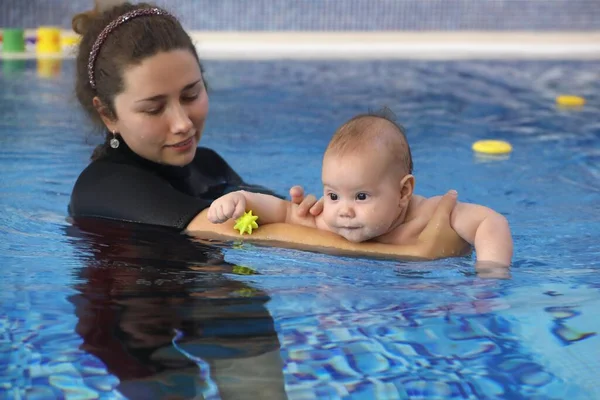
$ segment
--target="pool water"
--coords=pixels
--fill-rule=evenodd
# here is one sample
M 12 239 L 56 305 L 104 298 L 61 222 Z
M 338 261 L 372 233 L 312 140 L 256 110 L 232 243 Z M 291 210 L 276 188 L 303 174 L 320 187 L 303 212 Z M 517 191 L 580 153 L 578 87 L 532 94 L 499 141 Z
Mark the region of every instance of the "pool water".
M 456 188 L 460 200 L 488 205 L 508 217 L 515 240 L 515 259 L 508 279 L 485 279 L 475 274 L 473 256 L 427 262 L 385 261 L 342 257 L 238 243 L 228 244 L 197 242 L 171 231 L 127 224 L 85 221 L 73 227 L 66 217 L 71 188 L 100 138 L 92 134 L 72 92 L 74 61 L 3 61 L 0 70 L 0 264 L 0 399 L 112 398 L 336 399 L 600 399 L 600 318 L 600 131 L 600 62 L 434 62 L 420 61 L 206 62 L 212 111 L 201 144 L 217 149 L 248 182 L 263 184 L 283 194 L 295 183 L 319 194 L 320 157 L 334 129 L 355 114 L 388 106 L 407 130 L 413 154 L 418 195 L 432 196 Z M 470 144 L 485 137 L 507 140 L 515 149 L 508 159 L 488 159 L 474 156 Z M 554 97 L 568 93 L 586 97 L 587 103 L 582 109 L 557 109 Z

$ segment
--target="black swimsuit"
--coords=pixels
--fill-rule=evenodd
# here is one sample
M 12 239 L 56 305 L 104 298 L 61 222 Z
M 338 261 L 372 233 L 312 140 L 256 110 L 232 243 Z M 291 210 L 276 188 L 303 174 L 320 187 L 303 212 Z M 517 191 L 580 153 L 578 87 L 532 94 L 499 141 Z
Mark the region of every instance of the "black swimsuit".
M 82 172 L 74 186 L 69 207 L 69 214 L 75 219 L 83 217 L 101 218 L 142 223 L 184 229 L 199 212 L 208 207 L 216 198 L 235 190 L 247 190 L 270 194 L 275 194 L 264 187 L 246 184 L 236 172 L 214 151 L 207 148 L 199 147 L 192 162 L 183 168 L 158 164 L 138 156 L 122 141 L 118 149 L 109 149 L 107 156 L 93 162 Z

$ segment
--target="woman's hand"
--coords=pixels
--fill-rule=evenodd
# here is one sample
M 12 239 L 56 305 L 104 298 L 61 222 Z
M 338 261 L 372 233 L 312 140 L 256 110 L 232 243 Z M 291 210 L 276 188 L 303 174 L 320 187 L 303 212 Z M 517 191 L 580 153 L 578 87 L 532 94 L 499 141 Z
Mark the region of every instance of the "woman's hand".
M 314 216 L 318 216 L 323 210 L 323 198 L 317 200 L 314 195 L 310 194 L 305 197 L 303 188 L 297 185 L 292 187 L 289 191 L 292 203 L 299 205 L 295 212 L 298 217 L 306 217 L 309 213 Z

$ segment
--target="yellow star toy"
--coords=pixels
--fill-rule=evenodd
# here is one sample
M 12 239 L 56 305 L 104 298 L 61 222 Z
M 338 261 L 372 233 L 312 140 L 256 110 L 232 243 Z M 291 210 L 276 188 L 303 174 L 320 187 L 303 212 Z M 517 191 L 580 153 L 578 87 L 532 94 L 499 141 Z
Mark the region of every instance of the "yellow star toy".
M 252 209 L 236 220 L 236 224 L 234 225 L 234 229 L 238 230 L 242 236 L 245 232 L 251 235 L 253 230 L 258 228 L 258 225 L 256 221 L 259 217 L 252 215 Z

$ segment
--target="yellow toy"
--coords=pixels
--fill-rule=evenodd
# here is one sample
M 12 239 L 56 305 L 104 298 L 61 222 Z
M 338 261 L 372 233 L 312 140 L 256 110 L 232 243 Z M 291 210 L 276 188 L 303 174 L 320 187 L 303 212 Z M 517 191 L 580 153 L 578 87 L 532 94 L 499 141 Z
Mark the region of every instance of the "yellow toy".
M 259 217 L 252 215 L 252 209 L 236 220 L 236 224 L 234 225 L 234 229 L 238 230 L 242 236 L 246 232 L 251 236 L 253 229 L 258 229 L 258 225 L 256 221 Z
M 556 101 L 557 105 L 565 107 L 580 107 L 584 105 L 585 104 L 585 100 L 583 97 L 571 95 L 561 95 L 556 97 Z
M 479 153 L 497 155 L 510 153 L 512 150 L 512 146 L 508 142 L 497 140 L 482 140 L 475 142 L 472 146 L 472 150 Z
M 232 272 L 235 274 L 244 275 L 253 275 L 257 274 L 257 272 L 251 268 L 246 266 L 239 265 L 235 265 Z
M 56 27 L 51 27 L 47 26 L 45 27 L 40 27 L 37 29 L 37 33 L 36 52 L 39 54 L 46 54 L 61 53 L 61 29 Z

